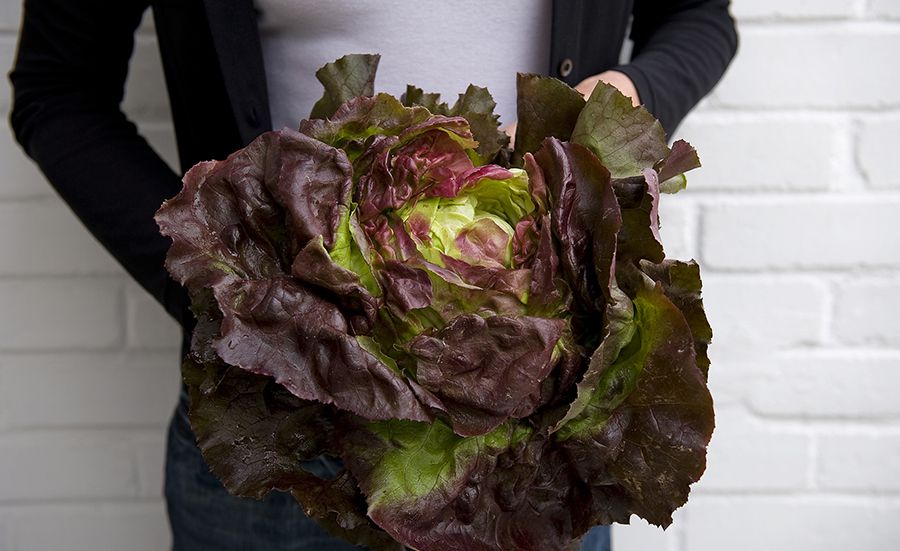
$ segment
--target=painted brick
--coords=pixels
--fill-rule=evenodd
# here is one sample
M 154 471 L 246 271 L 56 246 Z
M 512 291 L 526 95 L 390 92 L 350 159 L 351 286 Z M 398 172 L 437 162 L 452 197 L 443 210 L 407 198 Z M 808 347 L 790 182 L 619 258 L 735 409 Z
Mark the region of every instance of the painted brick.
M 849 419 L 880 419 L 900 417 L 900 400 L 896 400 L 896 393 L 900 386 L 900 354 L 892 352 L 878 353 L 862 353 L 850 351 L 841 353 L 826 352 L 810 353 L 800 352 L 785 354 L 770 364 L 771 371 L 768 380 L 757 382 L 750 391 L 750 402 L 753 409 L 761 414 L 785 417 Z
M 56 198 L 39 201 L 0 203 L 0 250 L 4 251 L 0 259 L 0 275 L 19 275 L 120 274 L 124 273 L 114 260 L 88 232 L 69 209 Z
M 855 278 L 838 285 L 836 292 L 836 308 L 833 331 L 837 339 L 850 344 L 882 344 L 895 346 L 900 345 L 900 336 L 898 316 L 900 309 L 900 280 L 859 280 Z
M 781 430 L 774 426 L 754 420 L 742 408 L 732 407 L 723 408 L 717 404 L 716 417 L 716 428 L 708 450 L 707 470 L 696 487 L 696 492 L 749 491 L 781 491 L 802 489 L 806 487 L 810 468 L 809 459 L 811 437 L 806 434 Z
M 876 189 L 900 189 L 900 174 L 896 169 L 896 144 L 900 135 L 900 119 L 879 117 L 875 119 L 866 119 L 861 125 L 858 149 L 858 160 L 860 167 L 864 173 L 870 186 Z
M 838 157 L 840 124 L 836 122 L 785 115 L 749 116 L 712 116 L 697 116 L 689 118 L 678 132 L 699 151 L 703 167 L 688 174 L 689 189 L 693 191 L 708 191 L 712 190 L 735 191 L 785 190 L 810 191 L 827 189 L 835 184 L 835 161 Z M 797 147 L 802 143 L 802 153 Z
M 41 500 L 69 499 L 114 498 L 134 496 L 136 492 L 136 470 L 133 445 L 119 434 L 105 433 L 57 433 L 38 432 L 31 434 L 14 434 L 0 435 L 0 471 L 6 474 L 0 478 L 0 502 L 31 502 Z
M 895 0 L 869 0 L 869 10 L 870 14 L 876 17 L 891 19 L 900 19 L 900 4 Z
M 744 407 L 747 397 L 754 385 L 766 380 L 770 371 L 767 364 L 770 360 L 771 355 L 758 353 L 738 354 L 732 353 L 715 345 L 710 348 L 711 367 L 709 374 L 708 385 L 715 401 L 716 408 L 731 407 L 737 406 Z
M 163 497 L 164 473 L 166 450 L 166 431 L 164 429 L 152 434 L 144 435 L 136 439 L 138 478 L 139 494 L 143 497 Z
M 664 195 L 661 200 L 659 217 L 660 221 L 660 232 L 667 258 L 686 260 L 696 257 L 696 248 L 692 237 L 695 226 L 695 209 L 681 197 L 668 195 Z
M 147 503 L 123 503 L 117 504 L 44 506 L 23 508 L 14 512 L 11 530 L 12 551 L 64 550 L 71 551 L 123 550 L 132 551 L 159 551 L 170 548 L 171 544 L 164 506 L 161 502 Z
M 169 353 L 73 353 L 14 355 L 0 357 L 0 364 L 4 385 L 0 390 L 0 406 L 8 425 L 19 428 L 42 427 L 141 426 L 152 425 L 162 427 L 167 422 L 176 403 L 180 384 L 179 360 L 177 352 Z
M 895 433 L 891 434 L 838 434 L 822 436 L 818 444 L 818 467 L 816 479 L 820 487 L 828 489 L 879 493 L 900 491 L 900 479 L 897 475 L 900 471 L 900 434 Z
M 725 499 L 698 500 L 688 506 L 686 549 L 690 551 L 758 551 L 762 549 L 769 551 L 837 551 L 858 550 L 885 551 L 896 548 L 896 544 L 900 539 L 900 524 L 896 520 L 900 514 L 900 504 L 893 502 L 881 504 L 866 500 L 811 498 L 783 498 L 765 497 L 729 500 Z
M 895 107 L 900 105 L 900 71 L 878 71 L 878 78 L 872 78 L 875 68 L 892 67 L 895 63 L 895 54 L 900 48 L 900 28 L 861 23 L 852 26 L 832 27 L 786 28 L 782 27 L 741 29 L 741 56 L 736 59 L 714 95 L 717 104 L 730 107 L 853 108 Z
M 706 271 L 703 276 L 704 284 L 703 294 L 704 304 L 714 335 L 710 350 L 711 357 L 715 360 L 737 358 L 771 352 L 782 348 L 820 343 L 824 329 L 822 321 L 826 311 L 826 288 L 814 279 L 798 278 L 787 278 L 772 280 L 754 277 L 713 275 Z
M 16 46 L 16 37 L 12 34 L 0 35 L 0 66 L 5 72 L 12 68 L 14 61 Z M 8 113 L 11 103 L 11 88 L 7 85 L 0 95 L 0 112 Z
M 778 202 L 744 201 L 707 205 L 703 208 L 701 255 L 707 267 L 724 269 L 801 268 L 847 269 L 868 266 L 900 267 L 900 200 L 841 197 L 824 200 L 788 198 Z
M 125 89 L 125 96 L 122 109 L 131 118 L 143 121 L 167 121 L 171 119 L 171 114 L 167 95 L 165 91 L 165 82 L 157 44 L 155 37 L 139 35 L 135 42 L 135 48 L 129 66 L 129 73 Z
M 857 13 L 859 1 L 850 0 L 794 0 L 787 2 L 776 0 L 733 0 L 731 6 L 733 15 L 739 20 L 778 19 L 836 19 L 853 17 Z
M 97 279 L 21 280 L 0 280 L 0 302 L 3 306 L 3 314 L 0 318 L 0 350 L 37 350 L 109 348 L 122 342 L 123 325 L 121 281 L 116 278 Z
M 54 192 L 34 163 L 28 158 L 15 140 L 11 130 L 7 124 L 0 122 L 0 165 L 4 168 L 3 176 L 0 180 L 0 200 L 20 198 L 28 198 L 52 196 Z
M 167 349 L 179 349 L 181 342 L 181 330 L 179 326 L 155 300 L 146 291 L 130 281 L 126 288 L 127 312 L 127 345 L 132 348 Z
M 17 0 L 2 0 L 0 3 L 0 31 L 15 33 L 19 28 L 23 1 Z

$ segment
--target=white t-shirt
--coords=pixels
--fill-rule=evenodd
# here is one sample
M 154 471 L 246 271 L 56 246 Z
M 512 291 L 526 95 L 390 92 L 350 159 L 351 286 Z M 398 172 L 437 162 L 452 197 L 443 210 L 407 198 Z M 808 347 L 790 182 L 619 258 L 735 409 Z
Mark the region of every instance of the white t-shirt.
M 516 72 L 545 73 L 548 67 L 551 20 L 551 0 L 387 0 L 381 2 L 357 0 L 256 0 L 256 7 L 262 11 L 259 22 L 273 128 L 296 127 L 322 95 L 322 87 L 315 77 L 317 68 L 348 53 L 380 53 L 381 57 L 375 84 L 375 92 L 387 92 L 399 97 L 410 82 L 428 92 L 440 92 L 444 101 L 451 105 L 470 83 L 488 88 L 497 102 L 502 125 L 515 121 Z

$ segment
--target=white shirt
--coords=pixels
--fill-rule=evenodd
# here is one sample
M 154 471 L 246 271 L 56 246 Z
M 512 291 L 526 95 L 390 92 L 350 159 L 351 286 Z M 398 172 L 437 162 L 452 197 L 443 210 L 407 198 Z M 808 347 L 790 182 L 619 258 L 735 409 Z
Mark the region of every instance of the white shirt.
M 502 125 L 515 121 L 516 72 L 546 73 L 548 64 L 551 21 L 551 0 L 386 0 L 377 2 L 360 0 L 256 0 L 256 5 L 262 12 L 259 22 L 273 128 L 296 127 L 301 119 L 307 118 L 313 105 L 322 95 L 322 87 L 315 77 L 316 69 L 348 53 L 380 53 L 381 57 L 375 84 L 375 92 L 387 92 L 399 97 L 410 82 L 428 92 L 439 92 L 450 106 L 470 83 L 488 88 L 497 103 Z

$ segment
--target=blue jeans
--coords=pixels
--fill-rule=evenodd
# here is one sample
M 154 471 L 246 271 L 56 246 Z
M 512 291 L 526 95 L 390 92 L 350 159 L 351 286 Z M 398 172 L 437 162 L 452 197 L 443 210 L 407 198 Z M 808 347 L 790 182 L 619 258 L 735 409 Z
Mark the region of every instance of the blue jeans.
M 314 521 L 306 517 L 298 503 L 288 493 L 271 492 L 261 501 L 238 498 L 229 494 L 209 470 L 197 446 L 187 418 L 188 396 L 183 391 L 169 428 L 165 472 L 165 494 L 173 541 L 173 551 L 361 551 L 365 549 L 331 536 Z M 596 527 L 585 536 L 581 551 L 610 551 L 609 527 Z M 308 469 L 323 477 L 336 474 L 338 467 L 332 462 L 323 459 L 306 465 Z

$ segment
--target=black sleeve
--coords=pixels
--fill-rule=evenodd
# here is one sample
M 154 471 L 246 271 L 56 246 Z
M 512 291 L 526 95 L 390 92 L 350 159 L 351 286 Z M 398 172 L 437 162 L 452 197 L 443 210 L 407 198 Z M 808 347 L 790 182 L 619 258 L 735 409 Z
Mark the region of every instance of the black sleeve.
M 628 75 L 634 83 L 642 102 L 660 121 L 670 135 L 687 114 L 718 82 L 736 52 L 738 41 L 734 22 L 729 13 L 729 0 L 634 0 L 631 38 L 634 43 L 631 62 L 615 69 Z
M 134 33 L 149 2 L 144 0 L 26 0 L 15 66 L 9 75 L 14 91 L 14 103 L 9 119 L 17 139 L 79 219 L 140 285 L 156 298 L 181 325 L 190 321 L 186 313 L 187 298 L 182 288 L 168 277 L 163 264 L 169 241 L 160 235 L 152 216 L 164 200 L 176 194 L 181 187 L 180 179 L 152 149 L 120 109 L 129 62 L 134 46 Z

